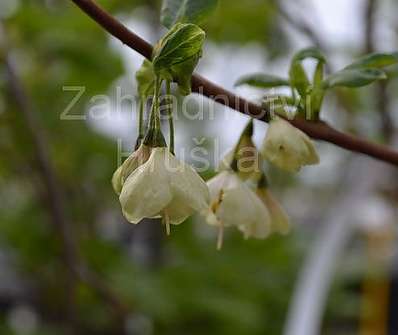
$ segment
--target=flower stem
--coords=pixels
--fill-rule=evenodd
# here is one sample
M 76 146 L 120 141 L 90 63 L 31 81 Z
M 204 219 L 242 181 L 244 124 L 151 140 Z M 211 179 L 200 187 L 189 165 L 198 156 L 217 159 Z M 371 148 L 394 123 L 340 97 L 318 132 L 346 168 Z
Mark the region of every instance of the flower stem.
M 137 150 L 144 138 L 145 133 L 144 126 L 144 119 L 143 121 L 144 113 L 144 97 L 140 97 L 138 115 L 138 134 L 135 147 L 135 150 Z
M 145 97 L 141 97 L 140 100 L 139 106 L 138 125 L 138 138 L 141 139 L 144 137 L 144 103 Z
M 160 91 L 161 85 L 161 79 L 156 77 L 156 81 L 154 90 L 154 94 L 151 108 L 149 124 L 148 127 L 147 132 L 144 138 L 143 143 L 152 147 L 166 147 L 166 144 L 163 135 L 161 131 L 160 119 L 159 100 Z
M 160 118 L 159 103 L 159 99 L 161 84 L 161 80 L 158 78 L 156 78 L 156 81 L 154 89 L 154 98 L 153 107 L 154 105 L 153 112 L 153 126 L 156 131 L 160 130 Z
M 156 131 L 160 131 L 160 125 L 159 104 L 159 98 L 161 82 L 157 77 L 156 82 L 154 88 L 154 92 L 152 104 L 151 108 L 149 125 L 149 129 Z
M 167 108 L 167 114 L 169 122 L 169 145 L 170 151 L 173 155 L 174 153 L 174 137 L 175 139 L 174 130 L 173 107 L 171 96 L 171 85 L 170 80 L 166 81 L 166 88 Z

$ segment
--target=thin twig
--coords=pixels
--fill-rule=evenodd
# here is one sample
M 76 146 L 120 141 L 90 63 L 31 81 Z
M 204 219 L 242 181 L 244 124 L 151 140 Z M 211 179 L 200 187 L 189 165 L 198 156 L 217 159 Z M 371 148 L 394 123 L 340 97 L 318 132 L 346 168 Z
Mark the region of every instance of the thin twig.
M 74 242 L 64 215 L 63 201 L 60 193 L 57 188 L 57 182 L 54 174 L 47 154 L 46 141 L 43 135 L 44 134 L 32 111 L 29 100 L 24 91 L 9 56 L 5 53 L 4 60 L 10 91 L 21 112 L 32 139 L 32 146 L 38 170 L 47 193 L 44 200 L 44 204 L 48 209 L 50 213 L 54 227 L 60 237 L 62 254 L 62 259 L 68 268 L 65 279 L 66 283 L 66 306 L 68 322 L 68 326 L 71 327 L 70 332 L 73 332 L 73 328 L 76 320 L 74 302 L 73 298 L 77 280 L 73 272 L 74 265 L 77 261 L 77 256 L 75 252 Z
M 311 25 L 302 18 L 292 16 L 289 12 L 284 6 L 281 1 L 276 1 L 276 7 L 278 11 L 282 18 L 286 20 L 292 27 L 294 27 L 304 35 L 308 37 L 315 46 L 324 51 L 327 51 L 325 45 Z
M 393 136 L 394 130 L 394 123 L 391 117 L 389 109 L 390 109 L 390 101 L 387 89 L 387 83 L 384 81 L 380 81 L 382 82 L 377 83 L 376 92 L 376 103 L 381 119 L 381 127 L 382 131 L 387 143 L 391 142 Z M 376 23 L 377 5 L 378 4 L 377 0 L 368 0 L 364 8 L 364 20 L 364 30 L 365 32 L 363 46 L 363 52 L 368 53 L 375 52 L 377 48 L 375 44 L 376 38 L 375 34 L 376 30 L 375 21 Z
M 382 145 L 372 143 L 348 134 L 343 133 L 335 129 L 324 122 L 311 122 L 300 119 L 294 119 L 291 123 L 315 139 L 323 140 L 334 144 L 342 148 L 367 155 L 398 166 L 398 152 Z M 152 46 L 147 42 L 129 30 L 95 3 L 91 0 L 71 0 L 95 21 L 111 34 L 125 44 L 145 57 L 150 59 L 152 54 Z M 208 97 L 235 110 L 260 120 L 266 121 L 268 114 L 263 108 L 242 98 L 237 96 L 221 87 L 196 74 L 192 79 L 192 87 L 193 91 Z
M 375 25 L 376 6 L 377 2 L 376 0 L 368 0 L 365 5 L 364 18 L 364 52 L 366 53 L 370 53 L 374 51 L 375 49 L 374 43 Z
M 301 18 L 294 16 L 298 14 L 292 14 L 287 8 L 283 6 L 282 1 L 276 1 L 276 7 L 281 17 L 294 29 L 305 36 L 310 40 L 313 45 L 320 49 L 323 53 L 328 54 L 330 49 L 317 32 L 317 30 L 306 20 L 302 16 Z M 344 94 L 340 91 L 336 91 L 335 95 L 340 106 L 346 110 L 347 112 L 352 113 L 353 109 L 347 100 Z M 335 70 L 330 62 L 325 63 L 325 69 L 327 73 L 333 73 Z
M 37 119 L 35 110 L 24 88 L 7 53 L 4 58 L 10 90 L 21 112 L 32 140 L 34 155 L 37 161 L 38 170 L 47 193 L 46 200 L 54 227 L 59 235 L 62 244 L 63 260 L 68 269 L 72 279 L 81 281 L 96 290 L 101 297 L 114 309 L 117 319 L 124 319 L 128 311 L 127 307 L 97 275 L 88 269 L 79 255 L 77 246 L 69 223 L 67 219 L 63 196 L 55 171 L 49 158 L 46 135 L 44 131 Z

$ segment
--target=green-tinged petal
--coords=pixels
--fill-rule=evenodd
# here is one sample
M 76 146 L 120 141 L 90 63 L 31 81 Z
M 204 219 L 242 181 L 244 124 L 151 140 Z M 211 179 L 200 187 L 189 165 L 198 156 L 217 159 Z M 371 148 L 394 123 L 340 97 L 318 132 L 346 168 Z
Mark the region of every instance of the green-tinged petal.
M 117 169 L 114 173 L 112 179 L 112 185 L 115 192 L 115 193 L 119 195 L 122 189 L 123 184 L 122 181 L 122 165 L 117 168 Z
M 152 148 L 143 144 L 141 144 L 139 148 L 131 155 L 125 161 L 122 165 L 121 178 L 122 176 L 122 183 L 124 183 L 132 172 L 139 166 L 143 164 L 149 159 L 151 152 Z
M 271 228 L 272 232 L 277 232 L 283 234 L 287 234 L 290 230 L 290 225 L 289 218 L 279 202 L 275 200 L 271 193 L 265 188 L 259 188 L 257 191 L 257 195 L 267 208 L 269 212 L 271 221 Z
M 289 172 L 298 172 L 302 166 L 318 164 L 319 162 L 319 157 L 312 141 L 305 133 L 293 126 L 288 122 L 280 118 L 278 118 L 271 121 L 262 147 L 262 153 L 265 158 L 278 167 Z
M 314 165 L 319 164 L 320 161 L 319 156 L 316 150 L 312 140 L 306 135 L 306 137 L 304 140 L 304 142 L 308 150 L 308 155 L 306 159 L 307 165 Z
M 115 192 L 120 195 L 124 183 L 130 174 L 139 166 L 145 163 L 149 159 L 151 148 L 147 146 L 142 144 L 140 147 L 129 156 L 115 172 L 112 178 L 112 184 Z

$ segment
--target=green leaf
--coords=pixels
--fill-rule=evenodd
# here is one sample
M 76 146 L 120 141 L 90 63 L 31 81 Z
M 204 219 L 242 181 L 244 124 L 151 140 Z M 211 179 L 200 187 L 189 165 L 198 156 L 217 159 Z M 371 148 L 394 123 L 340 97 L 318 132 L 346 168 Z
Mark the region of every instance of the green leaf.
M 286 79 L 277 76 L 266 74 L 258 73 L 254 73 L 256 74 L 251 74 L 243 76 L 236 81 L 235 86 L 246 85 L 244 84 L 251 86 L 259 88 L 269 88 L 281 86 L 289 86 L 289 81 Z
M 161 13 L 161 21 L 164 26 L 170 28 L 178 22 L 200 24 L 204 22 L 208 15 L 216 8 L 218 1 L 216 0 L 163 0 L 162 8 Z
M 303 97 L 305 96 L 310 83 L 307 76 L 305 71 L 302 65 L 299 61 L 293 61 L 291 65 L 291 67 L 289 71 L 290 85 L 295 88 L 296 88 L 300 95 Z
M 307 58 L 313 58 L 319 61 L 320 62 L 325 63 L 326 61 L 325 57 L 319 49 L 315 47 L 308 47 L 310 48 L 306 48 L 299 51 L 293 56 L 293 62 L 297 61 L 301 61 Z
M 174 81 L 177 82 L 180 94 L 185 96 L 191 94 L 191 80 L 193 72 L 202 54 L 196 54 L 182 63 L 175 65 L 171 67 L 170 72 L 172 75 Z
M 136 73 L 137 88 L 140 98 L 144 99 L 153 94 L 154 90 L 155 80 L 155 74 L 153 68 L 153 66 L 151 62 L 145 59 L 140 68 Z
M 321 111 L 322 104 L 325 93 L 325 89 L 321 87 L 315 87 L 315 86 L 310 89 L 309 93 L 310 101 L 309 99 L 310 104 L 309 105 L 307 100 L 306 103 L 305 110 L 306 114 L 306 118 L 311 120 L 315 120 L 319 119 L 319 115 Z
M 205 34 L 203 30 L 194 24 L 184 24 L 178 23 L 163 37 L 155 47 L 153 54 L 153 61 L 154 71 L 156 75 L 163 79 L 178 82 L 181 93 L 186 95 L 190 93 L 190 83 L 193 71 L 197 64 L 202 53 L 202 48 L 205 38 Z
M 318 62 L 314 73 L 313 82 L 314 87 L 320 87 L 322 84 L 324 73 L 324 63 L 322 62 Z
M 182 24 L 178 23 L 165 35 L 155 47 L 153 55 L 153 62 L 155 73 L 158 73 L 176 64 L 181 63 L 195 55 L 201 53 L 202 48 L 205 38 L 205 34 L 203 30 L 194 24 Z
M 344 69 L 331 75 L 323 81 L 323 86 L 325 89 L 339 86 L 346 87 L 358 87 L 365 86 L 377 80 L 386 79 L 386 75 L 383 71 L 376 69 L 364 68 L 366 69 L 357 68 L 359 69 Z
M 397 78 L 398 76 L 398 64 L 394 64 L 396 65 L 391 66 L 387 69 L 385 71 L 388 77 L 388 78 L 392 79 L 393 78 Z
M 396 64 L 398 63 L 398 52 L 393 53 L 374 53 L 366 55 L 360 58 L 351 64 L 345 67 L 345 69 L 369 68 L 381 68 Z
M 311 100 L 311 108 L 312 112 L 315 117 L 319 116 L 325 92 L 325 90 L 323 87 L 324 66 L 324 62 L 318 62 L 314 74 L 313 82 L 313 86 L 310 93 Z
M 296 88 L 299 93 L 304 98 L 310 85 L 310 82 L 304 69 L 301 63 L 304 59 L 309 58 L 313 58 L 318 60 L 318 65 L 321 64 L 323 65 L 326 61 L 325 57 L 323 55 L 319 49 L 314 47 L 309 47 L 299 51 L 293 56 L 289 72 L 290 83 L 292 87 Z M 317 68 L 315 75 L 319 77 L 319 76 L 323 75 L 323 66 Z M 319 80 L 319 78 L 314 78 L 315 80 Z

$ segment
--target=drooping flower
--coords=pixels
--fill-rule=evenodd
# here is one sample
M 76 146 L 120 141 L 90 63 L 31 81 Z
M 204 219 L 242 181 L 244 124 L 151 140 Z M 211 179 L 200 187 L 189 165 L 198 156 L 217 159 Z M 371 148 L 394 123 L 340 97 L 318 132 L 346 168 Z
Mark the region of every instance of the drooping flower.
M 245 238 L 251 237 L 260 238 L 264 238 L 269 235 L 270 227 L 270 217 L 267 209 L 253 191 L 232 171 L 225 170 L 221 172 L 207 182 L 210 192 L 211 206 L 210 204 L 211 211 L 207 218 L 207 222 L 212 225 L 217 225 L 219 229 L 219 233 L 217 245 L 219 250 L 222 245 L 224 227 L 234 226 L 244 233 Z
M 176 23 L 170 30 L 155 46 L 152 56 L 152 62 L 145 61 L 136 75 L 140 100 L 138 123 L 137 151 L 131 156 L 118 168 L 113 177 L 112 181 L 114 189 L 119 196 L 123 214 L 129 222 L 136 224 L 144 218 L 162 217 L 169 234 L 170 224 L 178 225 L 195 211 L 202 212 L 208 212 L 209 192 L 206 184 L 192 167 L 176 159 L 173 153 L 174 145 L 174 128 L 172 116 L 169 120 L 170 139 L 168 148 L 161 130 L 160 115 L 160 102 L 162 83 L 166 81 L 166 94 L 170 95 L 172 81 L 178 83 L 181 94 L 189 94 L 191 90 L 191 78 L 195 67 L 201 55 L 205 34 L 201 28 L 193 24 Z M 153 97 L 149 120 L 146 131 L 144 131 L 144 100 L 153 93 Z M 173 108 L 169 107 L 169 117 Z
M 112 179 L 112 184 L 115 192 L 120 195 L 124 183 L 132 172 L 139 166 L 145 163 L 148 159 L 150 155 L 152 148 L 144 144 L 141 144 L 138 149 L 131 154 L 119 167 L 114 173 Z
M 122 211 L 127 220 L 132 223 L 137 224 L 144 218 L 162 217 L 169 233 L 169 224 L 177 225 L 181 223 L 195 211 L 202 212 L 208 208 L 209 192 L 206 184 L 193 168 L 175 158 L 166 147 L 156 147 L 152 149 L 149 159 L 145 163 L 134 170 L 128 177 L 123 186 L 119 199 L 122 207 Z
M 266 136 L 261 150 L 264 157 L 281 169 L 291 172 L 298 172 L 302 166 L 318 164 L 319 162 L 319 157 L 312 141 L 304 132 L 293 126 L 288 122 L 281 118 L 276 118 L 270 121 Z

